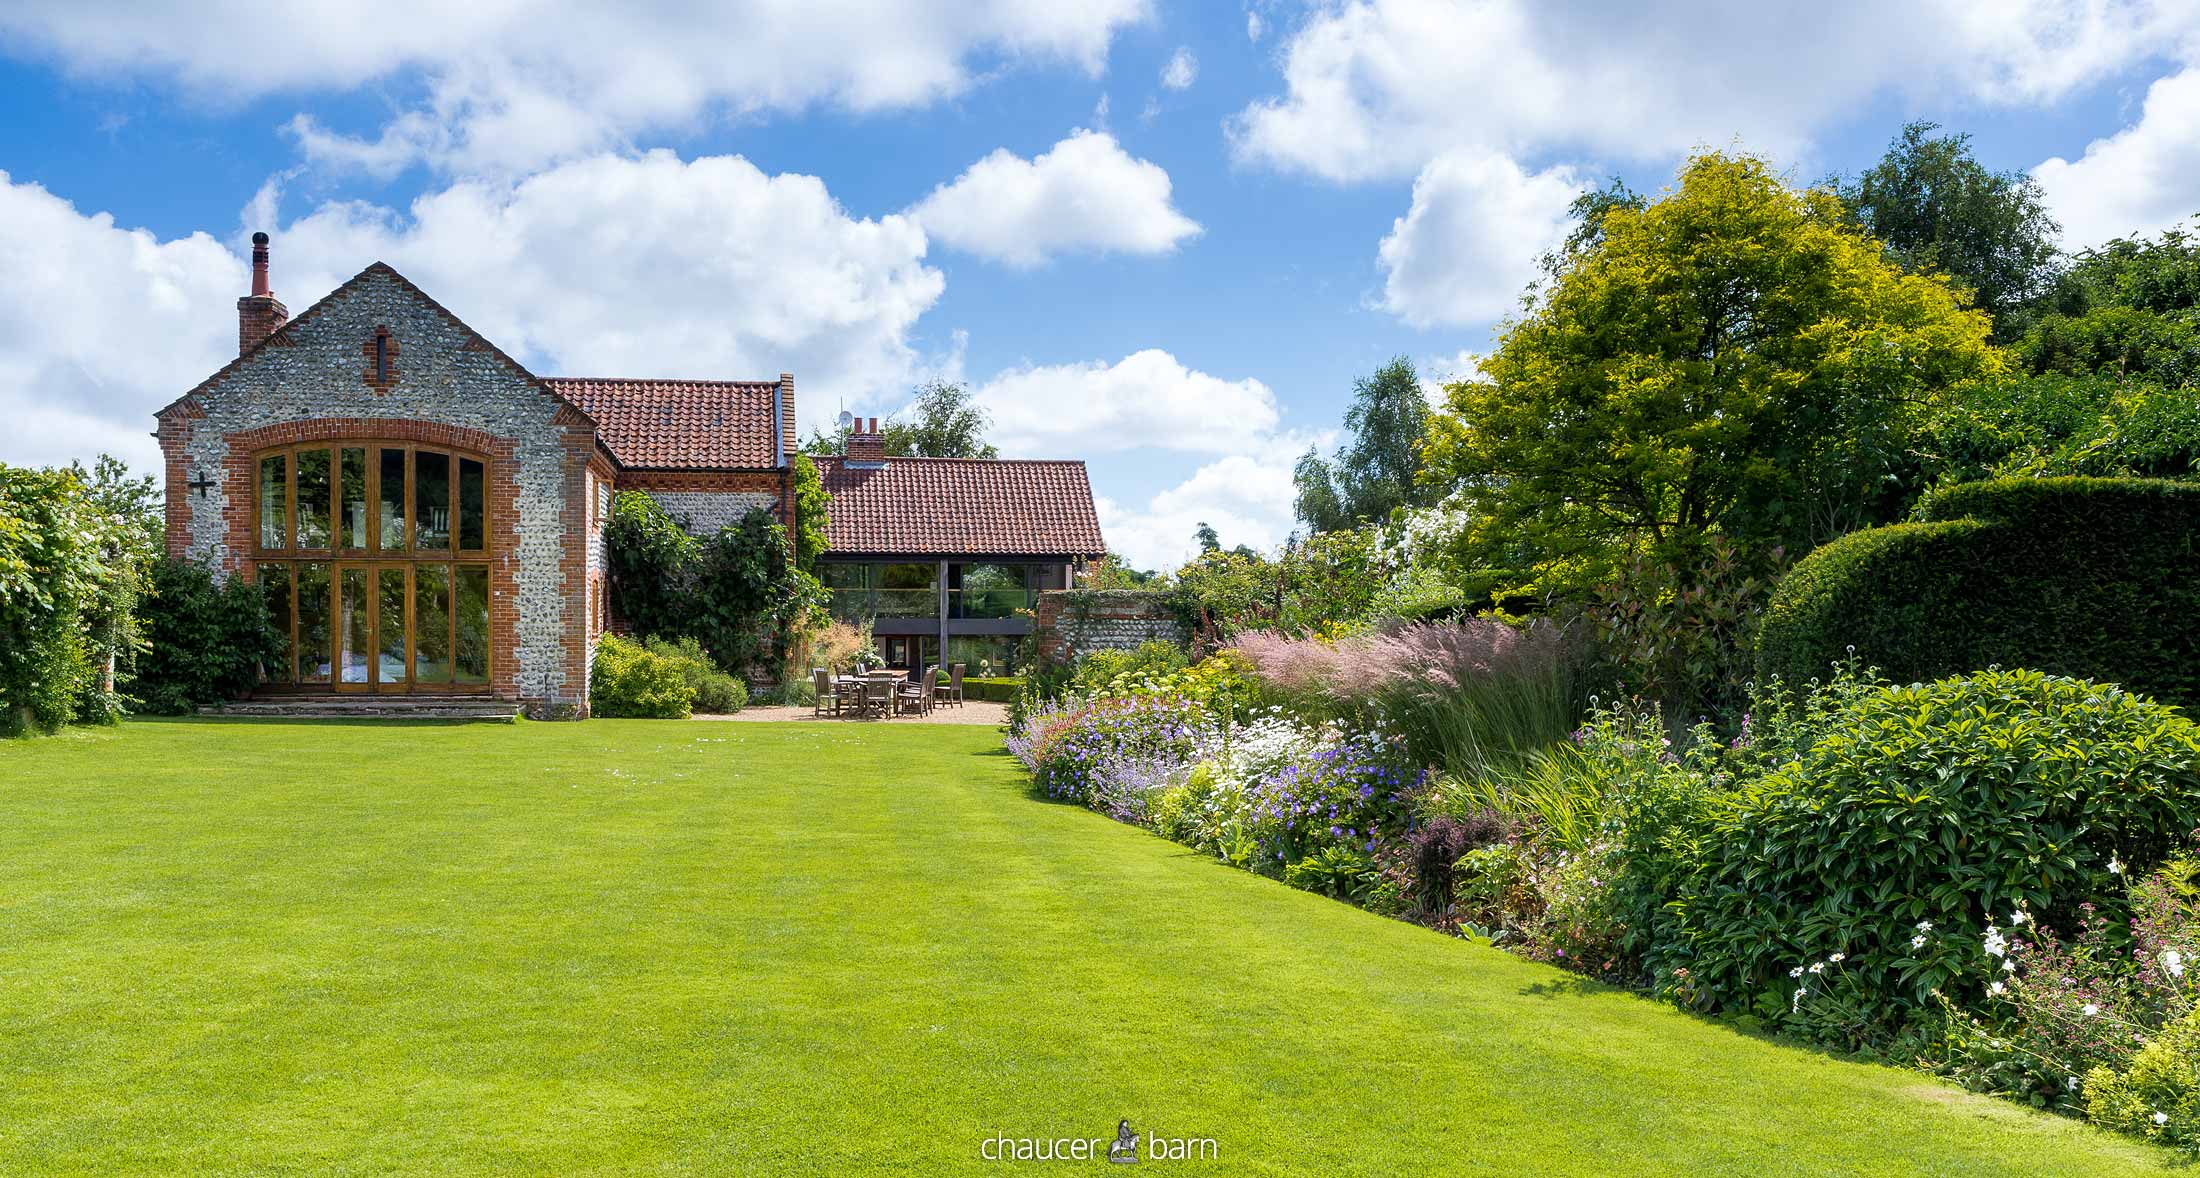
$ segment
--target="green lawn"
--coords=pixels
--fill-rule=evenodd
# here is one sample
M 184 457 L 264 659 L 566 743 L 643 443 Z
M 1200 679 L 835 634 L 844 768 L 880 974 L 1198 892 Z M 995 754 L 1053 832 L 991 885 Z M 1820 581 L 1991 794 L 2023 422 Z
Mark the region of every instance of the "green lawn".
M 0 745 L 0 1173 L 901 1173 L 1114 1171 L 1103 1162 L 991 1163 L 980 1158 L 985 1137 L 1109 1137 L 1119 1117 L 1164 1136 L 1214 1138 L 1222 1172 L 1262 1174 L 2120 1174 L 2153 1172 L 2169 1160 L 2136 1144 L 1927 1081 L 1756 1040 L 1648 1001 L 1227 869 L 1093 813 L 1032 799 L 991 730 L 949 727 L 647 722 L 457 727 L 178 721 Z M 1132 1173 L 1196 1171 L 1200 1165 L 1151 1161 Z

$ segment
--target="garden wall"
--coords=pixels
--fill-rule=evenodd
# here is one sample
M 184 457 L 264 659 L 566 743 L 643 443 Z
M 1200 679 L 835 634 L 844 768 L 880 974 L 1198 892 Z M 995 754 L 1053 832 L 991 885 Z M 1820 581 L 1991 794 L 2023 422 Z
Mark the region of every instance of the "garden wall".
M 1041 591 L 1036 611 L 1040 658 L 1045 661 L 1066 661 L 1079 653 L 1103 649 L 1132 649 L 1145 642 L 1159 639 L 1181 644 L 1188 640 L 1187 632 L 1161 593 L 1142 590 L 1105 590 L 1073 589 Z

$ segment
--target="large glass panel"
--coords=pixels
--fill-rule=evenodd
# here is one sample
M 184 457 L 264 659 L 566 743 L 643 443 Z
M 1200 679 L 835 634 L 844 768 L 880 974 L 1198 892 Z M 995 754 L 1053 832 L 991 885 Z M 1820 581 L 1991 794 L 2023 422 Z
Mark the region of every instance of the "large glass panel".
M 479 551 L 485 548 L 485 472 L 482 462 L 461 458 L 459 462 L 459 548 L 469 551 Z
M 455 573 L 456 620 L 455 681 L 460 684 L 482 684 L 488 681 L 489 649 L 489 587 L 488 568 L 480 566 L 459 566 Z
M 904 563 L 878 566 L 877 573 L 876 614 L 882 617 L 937 617 L 939 608 L 937 585 L 937 565 L 930 563 Z
M 263 563 L 258 566 L 256 576 L 266 600 L 272 628 L 279 640 L 281 653 L 265 662 L 262 669 L 263 680 L 274 683 L 289 683 L 293 677 L 292 633 L 291 626 L 293 616 L 290 567 L 280 563 Z
M 345 448 L 340 451 L 341 457 L 340 493 L 342 506 L 341 546 L 350 549 L 365 549 L 368 542 L 368 515 L 369 491 L 366 473 L 366 451 L 362 448 Z
M 874 616 L 870 588 L 870 565 L 848 562 L 823 562 L 817 567 L 821 581 L 830 593 L 829 609 L 833 617 L 844 621 L 861 622 Z
M 296 497 L 297 543 L 299 548 L 322 549 L 329 548 L 333 487 L 330 451 L 323 449 L 297 451 Z
M 968 618 L 995 619 L 1014 616 L 1016 611 L 1030 608 L 1027 565 L 972 564 L 963 566 L 957 616 Z
M 946 663 L 951 667 L 954 662 L 964 663 L 967 677 L 978 678 L 1013 675 L 1017 673 L 1016 655 L 1020 639 L 1004 636 L 950 636 Z
M 297 678 L 300 683 L 329 683 L 331 673 L 330 578 L 331 567 L 324 563 L 302 563 L 296 566 L 297 632 Z
M 406 634 L 406 607 L 407 603 L 406 570 L 403 566 L 385 566 L 376 570 L 377 594 L 375 625 L 377 646 L 376 682 L 383 685 L 402 683 L 406 679 L 407 665 Z
M 451 508 L 450 455 L 424 450 L 415 452 L 415 492 L 414 503 L 416 548 L 432 550 L 447 550 L 450 544 Z
M 363 684 L 368 682 L 370 641 L 366 570 L 358 567 L 345 567 L 340 570 L 339 617 L 341 683 Z
M 274 454 L 261 458 L 259 468 L 258 508 L 260 524 L 260 547 L 268 549 L 287 549 L 288 515 L 287 454 Z
M 414 651 L 413 678 L 416 683 L 446 684 L 452 676 L 451 649 L 451 566 L 436 564 L 414 565 Z
M 398 551 L 406 547 L 405 528 L 405 453 L 402 449 L 384 448 L 378 452 L 378 476 L 379 548 L 384 551 Z

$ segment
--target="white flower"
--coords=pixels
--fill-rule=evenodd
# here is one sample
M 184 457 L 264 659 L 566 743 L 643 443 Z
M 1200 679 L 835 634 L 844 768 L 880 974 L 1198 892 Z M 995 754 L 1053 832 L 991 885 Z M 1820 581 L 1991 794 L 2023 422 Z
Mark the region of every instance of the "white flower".
M 2094 1003 L 2087 1003 L 2082 1008 L 2081 1013 L 2086 1016 L 2090 1017 L 2098 1014 L 2100 1009 L 2098 1005 Z
M 2075 1092 L 2079 1089 L 2080 1081 L 2076 1076 L 2071 1076 L 2066 1079 L 2066 1091 Z
M 1822 974 L 1825 967 L 1825 962 L 1813 963 L 1809 968 L 1809 972 L 1814 975 Z
M 1791 1013 L 1799 1011 L 1800 1003 L 1802 999 L 1809 991 L 1807 987 L 1799 987 L 1794 993 L 1791 1004 Z
M 2016 963 L 2012 960 L 2005 960 L 2001 967 L 2002 971 L 2006 973 L 2014 973 L 2017 968 Z
M 2007 944 L 1999 929 L 1995 926 L 1989 925 L 1986 930 L 1983 943 L 1985 952 L 1990 956 L 1999 957 L 2005 956 Z
M 1911 945 L 1913 949 L 1918 949 L 1923 947 L 1927 942 L 1927 937 L 1921 934 L 1912 938 Z
M 2006 985 L 2002 982 L 1997 980 L 1990 983 L 1987 989 L 1989 996 L 1999 997 L 2006 993 Z
M 2160 1125 L 2165 1124 L 2169 1118 L 2167 1113 L 2157 1110 L 2152 1113 L 2152 1119 L 2155 1124 Z
M 1803 966 L 1798 966 L 1790 971 L 1790 978 L 1800 978 L 1804 972 Z
M 1829 955 L 1828 961 L 1838 963 L 1845 960 L 1845 953 L 1840 952 L 1836 952 Z
M 2011 913 L 2009 920 L 2012 926 L 2021 926 L 2028 922 L 2029 919 L 2028 914 L 2021 910 L 2018 910 Z
M 2164 969 L 2173 977 L 2181 977 L 2184 970 L 2184 959 L 2179 951 L 2172 949 L 2166 951 L 2162 954 L 2161 959 Z
M 2112 854 L 2112 856 L 2107 866 L 2108 871 L 2113 874 L 2122 874 L 2124 870 L 2124 864 Z
M 1933 923 L 1929 920 L 1925 920 L 1919 922 L 1916 926 L 1917 930 L 1922 933 L 1929 932 L 1934 928 Z

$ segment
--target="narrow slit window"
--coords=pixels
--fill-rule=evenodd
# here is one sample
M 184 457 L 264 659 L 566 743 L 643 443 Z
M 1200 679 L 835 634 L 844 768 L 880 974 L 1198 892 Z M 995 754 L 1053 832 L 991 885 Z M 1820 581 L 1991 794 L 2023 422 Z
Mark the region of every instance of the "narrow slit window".
M 374 341 L 374 370 L 376 383 L 385 385 L 389 383 L 390 377 L 389 336 L 385 331 L 376 335 Z

